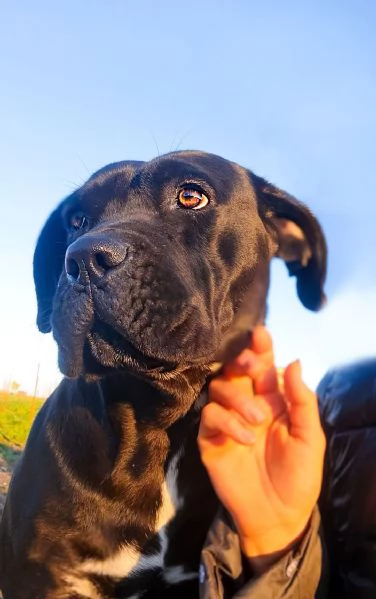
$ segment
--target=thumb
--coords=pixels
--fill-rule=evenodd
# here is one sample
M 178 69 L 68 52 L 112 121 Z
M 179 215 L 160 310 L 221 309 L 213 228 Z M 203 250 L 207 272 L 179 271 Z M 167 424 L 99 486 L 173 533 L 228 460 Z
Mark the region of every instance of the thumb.
M 287 401 L 290 408 L 290 434 L 294 437 L 304 440 L 311 440 L 313 434 L 320 426 L 320 420 L 318 408 L 317 398 L 314 392 L 306 386 L 302 379 L 301 366 L 299 361 L 295 361 L 286 368 L 284 374 L 284 387 Z

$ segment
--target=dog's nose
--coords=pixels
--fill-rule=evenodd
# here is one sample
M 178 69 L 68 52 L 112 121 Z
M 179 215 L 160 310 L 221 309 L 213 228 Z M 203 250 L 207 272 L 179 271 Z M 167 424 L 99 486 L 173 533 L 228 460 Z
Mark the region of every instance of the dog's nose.
M 110 270 L 120 265 L 126 258 L 128 249 L 126 245 L 103 237 L 97 237 L 83 236 L 70 245 L 66 251 L 65 262 L 65 269 L 67 274 L 71 280 L 79 283 L 86 284 L 90 281 L 96 283 Z

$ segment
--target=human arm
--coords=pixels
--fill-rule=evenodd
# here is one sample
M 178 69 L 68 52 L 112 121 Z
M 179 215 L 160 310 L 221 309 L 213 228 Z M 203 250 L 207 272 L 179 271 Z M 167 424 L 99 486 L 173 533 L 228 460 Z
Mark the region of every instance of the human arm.
M 198 442 L 202 458 L 218 496 L 232 517 L 239 535 L 241 548 L 248 561 L 254 578 L 266 574 L 287 555 L 295 553 L 311 531 L 312 515 L 321 487 L 325 439 L 321 428 L 316 397 L 302 382 L 299 363 L 293 363 L 284 371 L 281 381 L 274 363 L 272 341 L 266 330 L 260 326 L 254 333 L 251 349 L 245 351 L 232 363 L 226 366 L 222 374 L 213 380 L 209 388 L 209 402 L 203 411 Z

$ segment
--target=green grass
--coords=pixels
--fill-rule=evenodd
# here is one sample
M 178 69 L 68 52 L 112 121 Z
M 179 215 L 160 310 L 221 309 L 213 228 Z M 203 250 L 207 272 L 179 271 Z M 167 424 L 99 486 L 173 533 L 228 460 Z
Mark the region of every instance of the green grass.
M 2 457 L 5 461 L 7 469 L 8 467 L 11 471 L 12 470 L 21 453 L 21 450 L 17 448 L 13 447 L 13 448 L 5 444 L 1 443 L 0 444 L 0 457 Z
M 0 451 L 4 458 L 5 448 L 9 448 L 9 452 L 23 448 L 32 423 L 37 412 L 43 403 L 44 399 L 23 396 L 12 395 L 4 393 L 0 393 Z

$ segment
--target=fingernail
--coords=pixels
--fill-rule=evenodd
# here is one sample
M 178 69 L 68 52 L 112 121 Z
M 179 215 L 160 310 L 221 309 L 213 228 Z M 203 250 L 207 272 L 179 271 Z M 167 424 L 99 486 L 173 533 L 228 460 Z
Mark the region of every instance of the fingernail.
M 300 359 L 296 359 L 293 363 L 298 370 L 300 375 L 301 375 L 302 371 L 302 367 Z
M 252 367 L 254 363 L 254 357 L 249 355 L 245 353 L 241 354 L 237 357 L 236 362 L 241 368 L 245 368 L 248 369 Z
M 261 409 L 257 407 L 253 406 L 247 406 L 245 412 L 246 410 L 246 418 L 252 423 L 256 422 L 257 423 L 262 423 L 265 419 L 265 415 Z
M 243 431 L 239 431 L 241 440 L 246 444 L 251 444 L 255 443 L 256 439 L 256 436 L 254 432 L 246 429 L 241 430 Z

